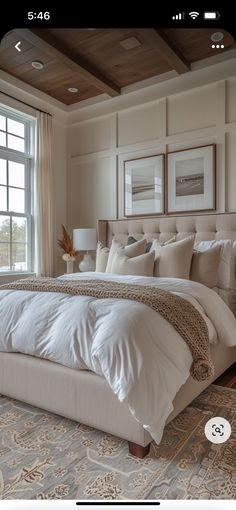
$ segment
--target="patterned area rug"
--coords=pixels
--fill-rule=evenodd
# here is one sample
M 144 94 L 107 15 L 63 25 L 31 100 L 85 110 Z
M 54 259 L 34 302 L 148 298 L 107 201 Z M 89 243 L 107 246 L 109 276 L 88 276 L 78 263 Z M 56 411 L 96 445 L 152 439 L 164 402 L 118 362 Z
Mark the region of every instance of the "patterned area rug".
M 5 397 L 0 397 L 0 499 L 108 499 L 236 499 L 236 390 L 212 385 L 167 426 L 161 446 L 152 444 L 150 454 L 142 461 L 128 454 L 126 442 L 107 434 Z M 230 421 L 232 428 L 232 435 L 226 443 L 215 446 L 204 437 L 204 425 L 212 416 L 222 416 Z

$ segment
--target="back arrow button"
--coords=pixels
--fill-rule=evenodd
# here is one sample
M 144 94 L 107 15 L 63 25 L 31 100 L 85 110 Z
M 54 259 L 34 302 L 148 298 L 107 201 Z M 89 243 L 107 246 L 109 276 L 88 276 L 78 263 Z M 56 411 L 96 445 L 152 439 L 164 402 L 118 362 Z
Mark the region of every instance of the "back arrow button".
M 19 47 L 21 43 L 21 41 L 19 41 L 15 46 L 16 50 L 20 52 L 22 51 Z

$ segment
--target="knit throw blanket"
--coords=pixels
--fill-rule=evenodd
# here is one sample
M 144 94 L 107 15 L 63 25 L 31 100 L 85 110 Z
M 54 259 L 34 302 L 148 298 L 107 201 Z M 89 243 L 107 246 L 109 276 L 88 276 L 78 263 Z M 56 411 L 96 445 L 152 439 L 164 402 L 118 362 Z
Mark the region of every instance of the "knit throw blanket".
M 214 374 L 214 367 L 211 358 L 208 331 L 205 321 L 196 308 L 189 302 L 183 298 L 172 293 L 161 289 L 146 285 L 126 284 L 118 282 L 113 282 L 98 280 L 64 280 L 52 278 L 40 277 L 38 278 L 32 278 L 22 279 L 12 283 L 1 285 L 1 289 L 64 293 L 74 295 L 85 295 L 103 299 L 110 298 L 134 300 L 150 307 L 157 312 L 171 324 L 186 342 L 190 349 L 193 359 L 190 373 L 195 380 L 199 381 L 206 380 Z

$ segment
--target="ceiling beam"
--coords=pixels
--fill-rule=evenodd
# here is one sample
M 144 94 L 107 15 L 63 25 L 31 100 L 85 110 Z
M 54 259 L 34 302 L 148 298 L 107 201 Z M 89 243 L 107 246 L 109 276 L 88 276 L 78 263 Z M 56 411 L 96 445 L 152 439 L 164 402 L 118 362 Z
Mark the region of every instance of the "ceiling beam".
M 84 59 L 65 47 L 57 38 L 46 29 L 36 29 L 32 30 L 28 29 L 14 29 L 14 32 L 18 34 L 19 37 L 29 42 L 34 46 L 44 51 L 53 58 L 65 64 L 69 68 L 88 81 L 93 86 L 112 97 L 120 95 L 121 91 L 117 85 L 107 78 L 97 69 Z
M 162 30 L 157 30 L 153 28 L 148 29 L 141 29 L 140 32 L 147 43 L 152 46 L 152 47 L 170 66 L 173 69 L 179 74 L 185 73 L 191 69 L 191 65 L 183 55 L 179 49 L 175 47 L 175 46 Z

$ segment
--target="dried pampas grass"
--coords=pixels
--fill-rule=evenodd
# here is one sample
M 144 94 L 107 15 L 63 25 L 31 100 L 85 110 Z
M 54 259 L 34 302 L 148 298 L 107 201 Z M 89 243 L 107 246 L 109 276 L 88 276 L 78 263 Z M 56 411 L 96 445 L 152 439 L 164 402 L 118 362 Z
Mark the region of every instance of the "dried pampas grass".
M 72 239 L 68 233 L 64 225 L 60 225 L 62 226 L 63 238 L 60 240 L 58 240 L 58 244 L 65 254 L 68 254 L 70 257 L 75 258 L 79 253 L 78 251 L 73 249 L 73 244 Z

